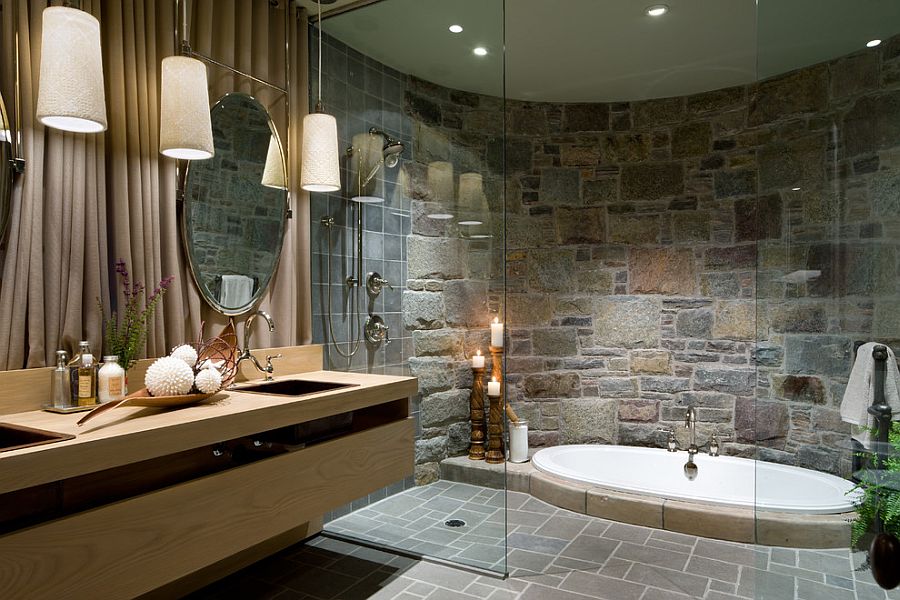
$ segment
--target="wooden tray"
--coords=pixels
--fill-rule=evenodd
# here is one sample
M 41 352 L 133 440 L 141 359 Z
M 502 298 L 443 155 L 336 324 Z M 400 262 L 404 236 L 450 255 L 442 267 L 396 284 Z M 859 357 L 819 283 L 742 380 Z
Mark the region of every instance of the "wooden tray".
M 99 405 L 77 422 L 79 427 L 96 416 L 105 412 L 124 405 L 146 407 L 182 407 L 199 403 L 213 396 L 216 392 L 209 394 L 191 394 L 175 396 L 153 396 L 144 388 L 130 394 L 123 399 Z M 236 355 L 236 334 L 233 322 L 231 320 L 211 345 L 200 355 L 199 359 L 209 358 L 213 354 L 226 357 L 233 363 Z M 232 368 L 227 374 L 220 389 L 224 389 L 234 380 L 236 369 Z

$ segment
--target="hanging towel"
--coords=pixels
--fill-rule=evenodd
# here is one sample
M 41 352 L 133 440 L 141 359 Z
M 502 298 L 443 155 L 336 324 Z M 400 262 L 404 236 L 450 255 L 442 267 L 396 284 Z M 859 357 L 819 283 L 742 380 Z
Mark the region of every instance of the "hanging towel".
M 870 437 L 868 430 L 875 426 L 874 417 L 866 412 L 874 400 L 874 377 L 875 361 L 872 355 L 873 350 L 877 343 L 872 342 L 861 345 L 857 352 L 857 357 L 852 369 L 840 408 L 842 421 L 855 425 L 852 437 L 867 447 Z M 886 346 L 888 355 L 886 365 L 885 388 L 885 402 L 892 408 L 894 421 L 900 419 L 900 374 L 894 354 L 890 348 Z
M 248 304 L 252 298 L 253 290 L 253 279 L 243 275 L 222 275 L 219 303 L 224 307 L 230 309 L 234 309 L 242 307 Z

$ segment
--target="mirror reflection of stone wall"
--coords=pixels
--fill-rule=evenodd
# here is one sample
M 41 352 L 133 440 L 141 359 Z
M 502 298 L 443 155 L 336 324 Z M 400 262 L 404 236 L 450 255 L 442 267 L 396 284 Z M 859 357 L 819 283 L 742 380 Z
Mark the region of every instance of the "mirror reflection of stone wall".
M 280 253 L 286 208 L 285 191 L 261 185 L 272 132 L 267 112 L 256 100 L 244 94 L 228 94 L 212 108 L 212 123 L 216 154 L 208 161 L 193 161 L 188 171 L 185 192 L 190 256 L 195 276 L 203 294 L 230 311 L 238 311 L 261 294 L 269 282 Z M 233 294 L 228 291 L 228 277 L 237 277 L 245 280 Z

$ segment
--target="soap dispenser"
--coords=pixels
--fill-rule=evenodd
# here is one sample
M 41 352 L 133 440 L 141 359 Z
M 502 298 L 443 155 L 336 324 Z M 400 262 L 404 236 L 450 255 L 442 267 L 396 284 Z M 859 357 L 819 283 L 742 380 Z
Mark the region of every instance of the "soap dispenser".
M 51 373 L 51 391 L 48 408 L 57 409 L 66 409 L 72 406 L 71 397 L 69 375 L 67 364 L 68 359 L 66 350 L 58 350 L 56 353 L 56 367 Z

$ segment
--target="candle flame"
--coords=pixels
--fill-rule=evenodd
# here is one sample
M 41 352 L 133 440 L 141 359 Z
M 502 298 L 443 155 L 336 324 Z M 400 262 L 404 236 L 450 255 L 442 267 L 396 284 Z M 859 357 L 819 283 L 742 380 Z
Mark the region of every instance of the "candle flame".
M 493 320 L 494 325 L 499 323 L 499 319 L 500 318 L 496 317 Z
M 492 382 L 496 383 L 497 381 L 496 375 L 492 377 Z
M 481 356 L 481 351 L 479 350 L 477 350 L 476 354 L 477 356 Z

